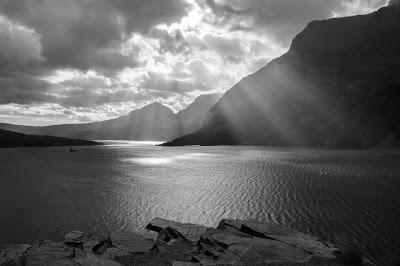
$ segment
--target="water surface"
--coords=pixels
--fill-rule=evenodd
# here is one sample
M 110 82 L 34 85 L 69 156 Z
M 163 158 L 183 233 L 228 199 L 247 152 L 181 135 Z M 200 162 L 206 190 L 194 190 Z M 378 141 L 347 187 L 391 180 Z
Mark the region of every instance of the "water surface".
M 104 146 L 92 147 L 79 147 L 77 153 L 69 153 L 66 147 L 0 149 L 0 242 L 30 242 L 39 238 L 62 239 L 66 232 L 76 229 L 93 232 L 101 232 L 120 229 L 137 231 L 144 227 L 150 220 L 156 217 L 215 226 L 222 218 L 255 219 L 277 222 L 359 250 L 375 261 L 383 264 L 397 262 L 400 251 L 400 152 L 323 151 L 303 150 L 280 150 L 256 147 L 156 147 L 147 143 L 111 142 Z

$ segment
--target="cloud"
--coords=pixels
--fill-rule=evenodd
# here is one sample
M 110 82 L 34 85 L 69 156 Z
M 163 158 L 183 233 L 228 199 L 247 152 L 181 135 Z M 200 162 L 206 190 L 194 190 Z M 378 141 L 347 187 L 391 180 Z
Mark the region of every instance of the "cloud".
M 178 79 L 169 77 L 163 73 L 149 72 L 142 80 L 140 84 L 140 88 L 145 90 L 149 90 L 154 92 L 158 92 L 159 96 L 164 98 L 176 94 L 180 95 L 184 95 L 194 90 L 207 91 L 213 89 L 209 87 L 203 82 L 197 82 L 190 79 Z
M 185 39 L 181 31 L 180 30 L 176 30 L 170 34 L 166 29 L 152 28 L 149 33 L 149 37 L 157 39 L 159 42 L 159 48 L 161 53 L 167 52 L 176 53 L 180 53 L 184 52 L 184 50 L 188 48 L 188 44 Z
M 55 98 L 52 96 L 47 94 L 48 89 L 50 85 L 46 82 L 40 80 L 35 77 L 28 74 L 16 73 L 11 72 L 4 75 L 4 72 L 0 77 L 0 86 L 1 90 L 0 95 L 0 104 L 14 103 L 27 104 L 37 102 L 54 102 Z
M 304 0 L 300 1 L 286 0 L 266 0 L 262 1 L 258 0 L 243 0 L 239 1 L 233 0 L 208 0 L 207 4 L 216 15 L 224 17 L 224 21 L 237 26 L 233 29 L 240 29 L 240 24 L 244 30 L 250 28 L 254 29 L 263 27 L 278 41 L 287 46 L 295 34 L 302 30 L 308 22 L 312 20 L 329 18 L 333 16 L 347 15 L 351 15 L 355 13 L 364 13 L 372 11 L 387 4 L 388 0 Z M 244 28 L 243 25 L 252 25 Z
M 208 49 L 214 50 L 223 57 L 224 60 L 227 60 L 233 62 L 238 62 L 243 59 L 244 52 L 241 46 L 241 42 L 236 38 L 229 38 L 208 34 L 203 37 L 203 39 L 204 43 Z
M 138 66 L 135 52 L 139 51 L 134 47 L 124 48 L 125 42 L 132 32 L 146 34 L 148 30 L 156 24 L 175 21 L 184 15 L 186 11 L 186 5 L 179 0 L 149 0 L 145 1 L 133 0 L 126 1 L 118 0 L 39 0 L 21 1 L 5 0 L 0 2 L 0 104 L 16 103 L 21 104 L 46 103 L 55 103 L 67 106 L 76 106 L 102 104 L 109 102 L 131 101 L 135 99 L 134 93 L 126 88 L 118 88 L 114 91 L 102 89 L 94 90 L 93 86 L 100 85 L 89 79 L 85 85 L 83 80 L 72 79 L 68 82 L 62 82 L 56 85 L 43 78 L 50 75 L 59 69 L 73 69 L 84 72 L 93 70 L 106 76 L 114 77 L 120 71 L 127 67 L 134 67 Z M 74 82 L 76 87 L 71 88 Z
M 30 26 L 41 36 L 42 51 L 47 63 L 54 67 L 68 67 L 86 70 L 95 67 L 102 69 L 120 69 L 132 65 L 129 55 L 119 53 L 118 48 L 127 36 L 132 32 L 145 32 L 155 24 L 168 22 L 179 18 L 185 14 L 185 7 L 180 0 L 165 0 L 161 1 L 155 0 L 131 0 L 127 1 L 117 0 L 110 1 L 106 0 L 37 0 L 23 1 L 5 0 L 0 2 L 0 11 L 4 16 Z
M 40 61 L 42 58 L 41 54 L 42 48 L 38 34 L 33 30 L 17 24 L 9 20 L 5 17 L 0 17 L 0 68 L 4 68 L 6 66 L 9 68 L 20 68 L 26 65 L 31 63 Z

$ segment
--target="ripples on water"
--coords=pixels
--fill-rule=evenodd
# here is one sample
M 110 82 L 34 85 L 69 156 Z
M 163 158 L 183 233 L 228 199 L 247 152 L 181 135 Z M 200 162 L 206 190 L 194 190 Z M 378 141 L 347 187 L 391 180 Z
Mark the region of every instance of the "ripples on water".
M 289 151 L 250 147 L 193 147 L 167 148 L 150 146 L 146 143 L 113 142 L 101 147 L 79 147 L 77 153 L 68 153 L 66 148 L 44 148 L 0 149 L 0 174 L 0 242 L 28 242 L 40 238 L 61 239 L 67 231 L 74 229 L 99 232 L 118 229 L 137 230 L 142 228 L 153 218 L 157 216 L 184 222 L 192 222 L 215 226 L 221 218 L 256 219 L 278 222 L 341 244 L 360 250 L 379 263 L 393 263 L 400 252 L 400 153 L 394 152 L 319 151 L 303 150 Z

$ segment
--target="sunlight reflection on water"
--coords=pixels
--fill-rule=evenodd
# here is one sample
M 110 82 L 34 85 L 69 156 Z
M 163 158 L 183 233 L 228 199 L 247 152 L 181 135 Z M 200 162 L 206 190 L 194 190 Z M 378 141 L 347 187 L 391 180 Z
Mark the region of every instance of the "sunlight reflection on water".
M 159 145 L 163 143 L 162 141 L 136 141 L 118 140 L 93 140 L 96 141 L 104 143 L 104 146 L 111 146 L 122 147 L 141 146 L 154 146 Z
M 172 159 L 170 158 L 158 158 L 154 157 L 152 158 L 136 158 L 124 159 L 123 161 L 131 162 L 141 164 L 166 164 L 172 162 Z
M 125 158 L 121 159 L 121 161 L 134 163 L 141 164 L 156 165 L 161 164 L 165 164 L 177 162 L 185 160 L 196 160 L 196 159 L 200 160 L 206 157 L 210 157 L 214 156 L 212 154 L 204 153 L 187 153 L 185 154 L 167 157 L 153 157 L 131 158 Z

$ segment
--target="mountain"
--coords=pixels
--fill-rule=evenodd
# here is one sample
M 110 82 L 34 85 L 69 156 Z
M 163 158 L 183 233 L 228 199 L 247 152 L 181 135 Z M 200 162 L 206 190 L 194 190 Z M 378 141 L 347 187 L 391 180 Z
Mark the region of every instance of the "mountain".
M 97 142 L 81 140 L 47 136 L 27 135 L 25 134 L 13 132 L 0 129 L 0 148 L 15 147 L 37 147 L 60 146 L 82 146 L 99 145 L 102 143 Z
M 140 109 L 135 110 L 124 116 L 104 121 L 80 124 L 65 124 L 41 127 L 32 127 L 9 125 L 6 124 L 0 125 L 0 128 L 28 134 L 45 135 L 84 139 L 115 139 L 138 140 L 162 140 L 170 137 L 177 136 L 176 131 L 177 126 L 175 116 L 172 110 L 165 106 L 159 103 L 152 103 Z
M 207 113 L 205 125 L 198 131 L 165 144 L 170 146 L 181 145 L 208 145 L 231 144 L 320 147 L 350 149 L 367 149 L 377 145 L 390 136 L 396 136 L 400 126 L 400 81 L 400 0 L 392 1 L 389 6 L 382 8 L 371 14 L 311 22 L 304 30 L 294 38 L 288 52 L 253 74 L 243 79 L 223 95 L 220 101 Z
M 183 110 L 177 113 L 176 115 L 178 122 L 181 127 L 181 131 L 180 135 L 187 134 L 201 128 L 202 126 L 204 115 L 208 112 L 210 108 L 216 104 L 218 100 L 223 96 L 219 93 L 215 93 L 213 94 L 209 94 L 201 95 L 194 100 L 194 102 L 189 105 Z
M 197 121 L 214 105 L 218 98 L 218 94 L 207 95 L 199 96 L 196 100 L 185 109 L 177 114 L 167 107 L 161 104 L 156 102 L 139 109 L 132 111 L 128 114 L 117 118 L 98 122 L 79 124 L 68 124 L 40 127 L 25 126 L 6 124 L 0 124 L 0 128 L 3 129 L 27 134 L 46 135 L 84 139 L 113 139 L 136 140 L 169 140 L 180 136 L 193 130 L 200 128 Z

